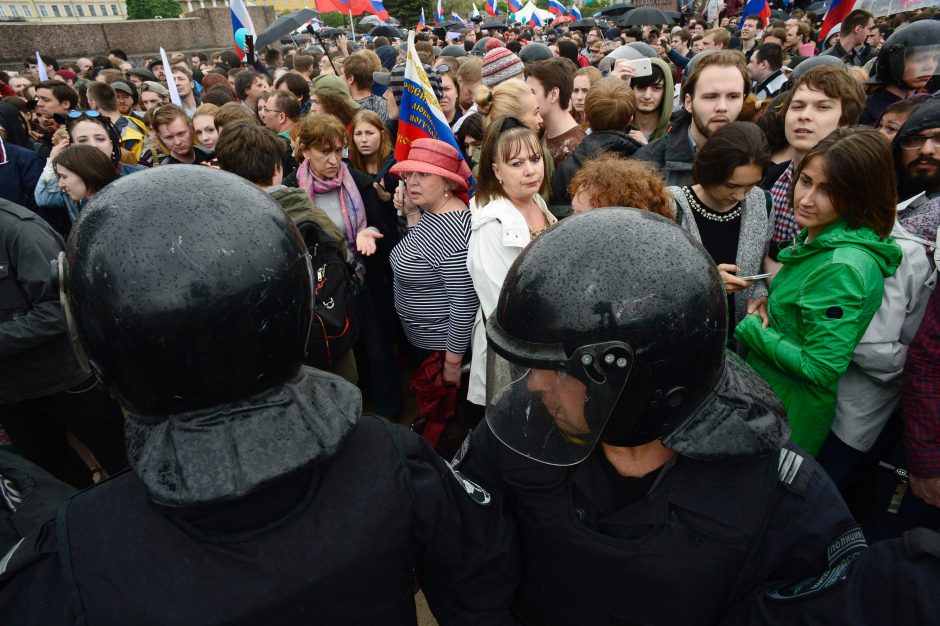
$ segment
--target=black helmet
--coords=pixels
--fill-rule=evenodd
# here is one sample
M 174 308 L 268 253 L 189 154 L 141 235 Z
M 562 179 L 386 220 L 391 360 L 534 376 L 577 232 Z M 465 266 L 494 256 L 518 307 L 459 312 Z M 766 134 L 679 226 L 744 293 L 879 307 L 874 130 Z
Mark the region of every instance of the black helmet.
M 903 79 L 906 60 L 916 55 L 933 55 L 933 64 L 936 69 L 936 57 L 940 48 L 940 22 L 932 20 L 922 20 L 908 25 L 895 32 L 887 39 L 878 55 L 876 63 L 876 76 L 868 82 L 897 85 L 903 88 L 911 88 Z M 932 74 L 936 74 L 935 68 Z
M 302 364 L 311 317 L 311 275 L 306 247 L 288 216 L 268 195 L 238 176 L 203 166 L 167 165 L 120 178 L 97 194 L 82 212 L 71 233 L 59 272 L 67 318 L 81 358 L 127 410 L 142 416 L 162 416 L 231 402 L 291 378 Z
M 536 239 L 515 261 L 504 282 L 496 310 L 486 323 L 490 351 L 487 364 L 487 423 L 501 441 L 519 453 L 552 465 L 570 465 L 584 460 L 599 439 L 616 446 L 635 446 L 668 436 L 680 423 L 715 396 L 725 371 L 726 297 L 716 266 L 703 247 L 675 223 L 645 211 L 618 208 L 597 210 L 566 219 Z
M 532 42 L 522 47 L 518 55 L 521 60 L 525 63 L 529 63 L 554 58 L 550 48 L 542 43 L 536 42 Z

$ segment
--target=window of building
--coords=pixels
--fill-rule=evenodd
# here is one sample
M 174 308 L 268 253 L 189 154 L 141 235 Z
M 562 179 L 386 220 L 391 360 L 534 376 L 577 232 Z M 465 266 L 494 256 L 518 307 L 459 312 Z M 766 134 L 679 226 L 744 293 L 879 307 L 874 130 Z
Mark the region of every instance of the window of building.
M 69 5 L 64 5 L 66 16 L 71 17 L 73 16 L 73 11 L 71 6 Z
M 112 4 L 111 7 L 112 15 L 117 16 L 121 13 L 119 13 L 118 5 L 116 4 Z
M 38 7 L 39 12 L 41 17 L 48 17 L 48 12 L 45 5 L 39 4 Z
M 4 7 L 1 4 L 0 7 L 0 18 L 2 18 L 6 17 L 6 15 Z
M 84 7 L 81 5 L 76 5 L 75 9 L 78 16 L 80 17 L 84 17 Z
M 27 5 L 21 5 L 22 10 L 25 17 L 29 18 L 33 17 L 32 14 L 30 7 Z
M 14 5 L 10 5 L 9 7 L 10 13 L 12 17 L 19 17 L 19 12 L 16 6 Z
M 100 12 L 102 16 L 106 16 L 107 14 L 107 10 L 106 5 L 102 4 L 99 5 Z
M 61 17 L 61 13 L 58 5 L 53 4 L 52 7 L 53 13 L 55 17 Z
M 97 14 L 96 9 L 94 5 L 88 5 L 88 7 L 89 15 L 94 16 L 98 15 Z

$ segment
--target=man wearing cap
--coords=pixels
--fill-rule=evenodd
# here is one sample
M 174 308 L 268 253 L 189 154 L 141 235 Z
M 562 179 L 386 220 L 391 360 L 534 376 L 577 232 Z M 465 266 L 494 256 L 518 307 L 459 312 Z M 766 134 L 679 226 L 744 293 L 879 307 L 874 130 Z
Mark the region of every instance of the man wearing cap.
M 164 69 L 163 64 L 161 59 L 157 58 L 149 62 L 146 69 L 150 70 L 154 77 L 158 81 L 166 81 L 166 74 Z
M 169 92 L 165 86 L 155 81 L 145 81 L 140 88 L 140 103 L 142 111 L 146 112 L 158 106 L 169 102 Z
M 123 81 L 115 81 L 110 85 L 114 90 L 116 95 L 118 111 L 123 115 L 128 116 L 132 115 L 133 111 L 138 99 L 136 89 Z
M 129 84 L 133 85 L 134 87 L 139 88 L 142 83 L 146 81 L 153 81 L 155 78 L 151 72 L 144 68 L 132 68 L 124 73 Z
M 93 80 L 88 86 L 87 95 L 89 104 L 93 109 L 97 110 L 110 119 L 115 128 L 120 134 L 121 146 L 131 154 L 135 160 L 139 159 L 143 148 L 144 140 L 148 132 L 146 126 L 138 120 L 130 116 L 122 115 L 118 108 L 116 92 L 113 86 Z

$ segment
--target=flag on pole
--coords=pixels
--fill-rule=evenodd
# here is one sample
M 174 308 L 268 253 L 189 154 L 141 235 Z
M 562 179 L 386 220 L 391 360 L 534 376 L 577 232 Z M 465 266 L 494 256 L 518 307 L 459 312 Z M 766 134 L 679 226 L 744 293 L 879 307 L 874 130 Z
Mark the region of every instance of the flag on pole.
M 467 24 L 464 20 L 459 14 L 452 10 L 451 17 L 452 20 L 462 24 Z
M 510 13 L 514 13 L 520 11 L 523 5 L 520 0 L 508 0 L 508 5 Z
M 496 2 L 498 0 L 487 0 L 485 9 L 488 14 L 492 16 L 498 16 L 498 10 Z
M 564 15 L 565 11 L 565 7 L 557 0 L 549 0 L 548 7 L 548 11 L 560 17 Z
M 582 18 L 581 13 L 577 6 L 574 4 L 572 4 L 571 9 L 571 15 L 577 20 L 583 19 Z
M 473 10 L 471 14 L 471 17 L 480 17 L 480 12 L 474 2 L 473 5 Z
M 233 35 L 235 43 L 235 51 L 241 60 L 245 59 L 244 43 L 246 35 L 256 36 L 256 32 L 246 6 L 243 0 L 230 0 L 230 10 L 232 23 Z M 169 64 L 165 64 L 165 68 L 169 68 Z
M 442 4 L 442 0 L 437 0 L 435 12 L 435 23 L 440 23 L 444 21 L 443 9 Z
M 390 16 L 383 4 L 382 0 L 370 0 L 372 11 L 380 20 L 385 21 L 389 20 Z
M 170 64 L 164 48 L 160 47 L 160 51 L 162 63 L 167 76 L 167 87 L 170 95 L 170 99 L 172 103 L 183 108 L 183 105 L 173 77 Z
M 852 11 L 855 4 L 855 0 L 834 0 L 825 15 L 820 29 L 818 41 L 821 47 L 827 36 L 834 26 L 841 23 L 848 14 Z
M 417 30 L 423 29 L 426 25 L 424 12 L 424 8 L 422 6 L 420 18 L 418 23 L 416 29 Z
M 530 18 L 530 23 L 534 26 L 543 26 L 543 23 L 537 12 L 538 11 L 532 11 Z
M 742 24 L 744 19 L 750 15 L 758 14 L 761 18 L 766 26 L 768 24 L 771 16 L 771 11 L 767 0 L 748 0 L 741 14 Z
M 414 40 L 416 32 L 410 31 L 408 37 L 407 52 L 405 66 L 403 92 L 400 106 L 398 128 L 394 152 L 395 160 L 399 162 L 407 159 L 411 144 L 416 140 L 422 138 L 436 139 L 450 144 L 461 154 L 459 146 L 449 125 L 417 54 Z M 471 194 L 475 186 L 474 179 L 469 179 Z
M 49 80 L 48 74 L 45 63 L 41 57 L 40 53 L 37 51 L 35 51 L 37 65 L 38 71 L 38 76 L 40 81 L 44 81 Z

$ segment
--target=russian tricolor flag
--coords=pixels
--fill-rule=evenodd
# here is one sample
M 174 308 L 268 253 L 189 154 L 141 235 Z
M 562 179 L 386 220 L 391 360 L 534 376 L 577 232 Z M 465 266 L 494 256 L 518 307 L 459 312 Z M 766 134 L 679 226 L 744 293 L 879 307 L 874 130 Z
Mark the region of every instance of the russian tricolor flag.
M 522 9 L 522 4 L 520 0 L 508 0 L 508 5 L 510 13 L 515 13 Z
M 372 11 L 380 20 L 384 21 L 388 21 L 390 16 L 384 6 L 382 0 L 369 0 L 372 7 Z
M 582 18 L 581 13 L 577 6 L 573 4 L 572 3 L 571 10 L 571 15 L 577 20 L 583 19 Z
M 435 23 L 440 23 L 444 21 L 443 9 L 442 4 L 442 0 L 437 0 L 436 8 L 435 13 Z
M 856 0 L 833 0 L 833 1 L 824 17 L 820 30 L 818 42 L 822 45 L 832 28 L 836 25 L 841 23 L 844 19 L 853 9 Z
M 426 23 L 425 20 L 424 8 L 422 7 L 419 21 L 416 27 L 416 30 L 420 30 L 420 29 L 424 28 Z
M 530 23 L 534 26 L 543 26 L 543 22 L 536 11 L 532 11 L 530 19 Z
M 498 16 L 498 10 L 496 0 L 487 0 L 485 9 L 488 14 L 492 16 Z
M 565 7 L 557 0 L 549 0 L 548 7 L 548 11 L 560 17 L 564 15 Z
M 255 38 L 256 32 L 246 6 L 243 0 L 230 0 L 230 9 L 232 24 L 233 38 L 237 43 L 239 30 L 244 29 Z M 245 59 L 245 53 L 236 42 L 234 48 L 240 59 Z
M 742 23 L 747 16 L 757 14 L 762 18 L 765 25 L 769 23 L 771 15 L 771 10 L 767 0 L 748 0 L 742 12 Z

